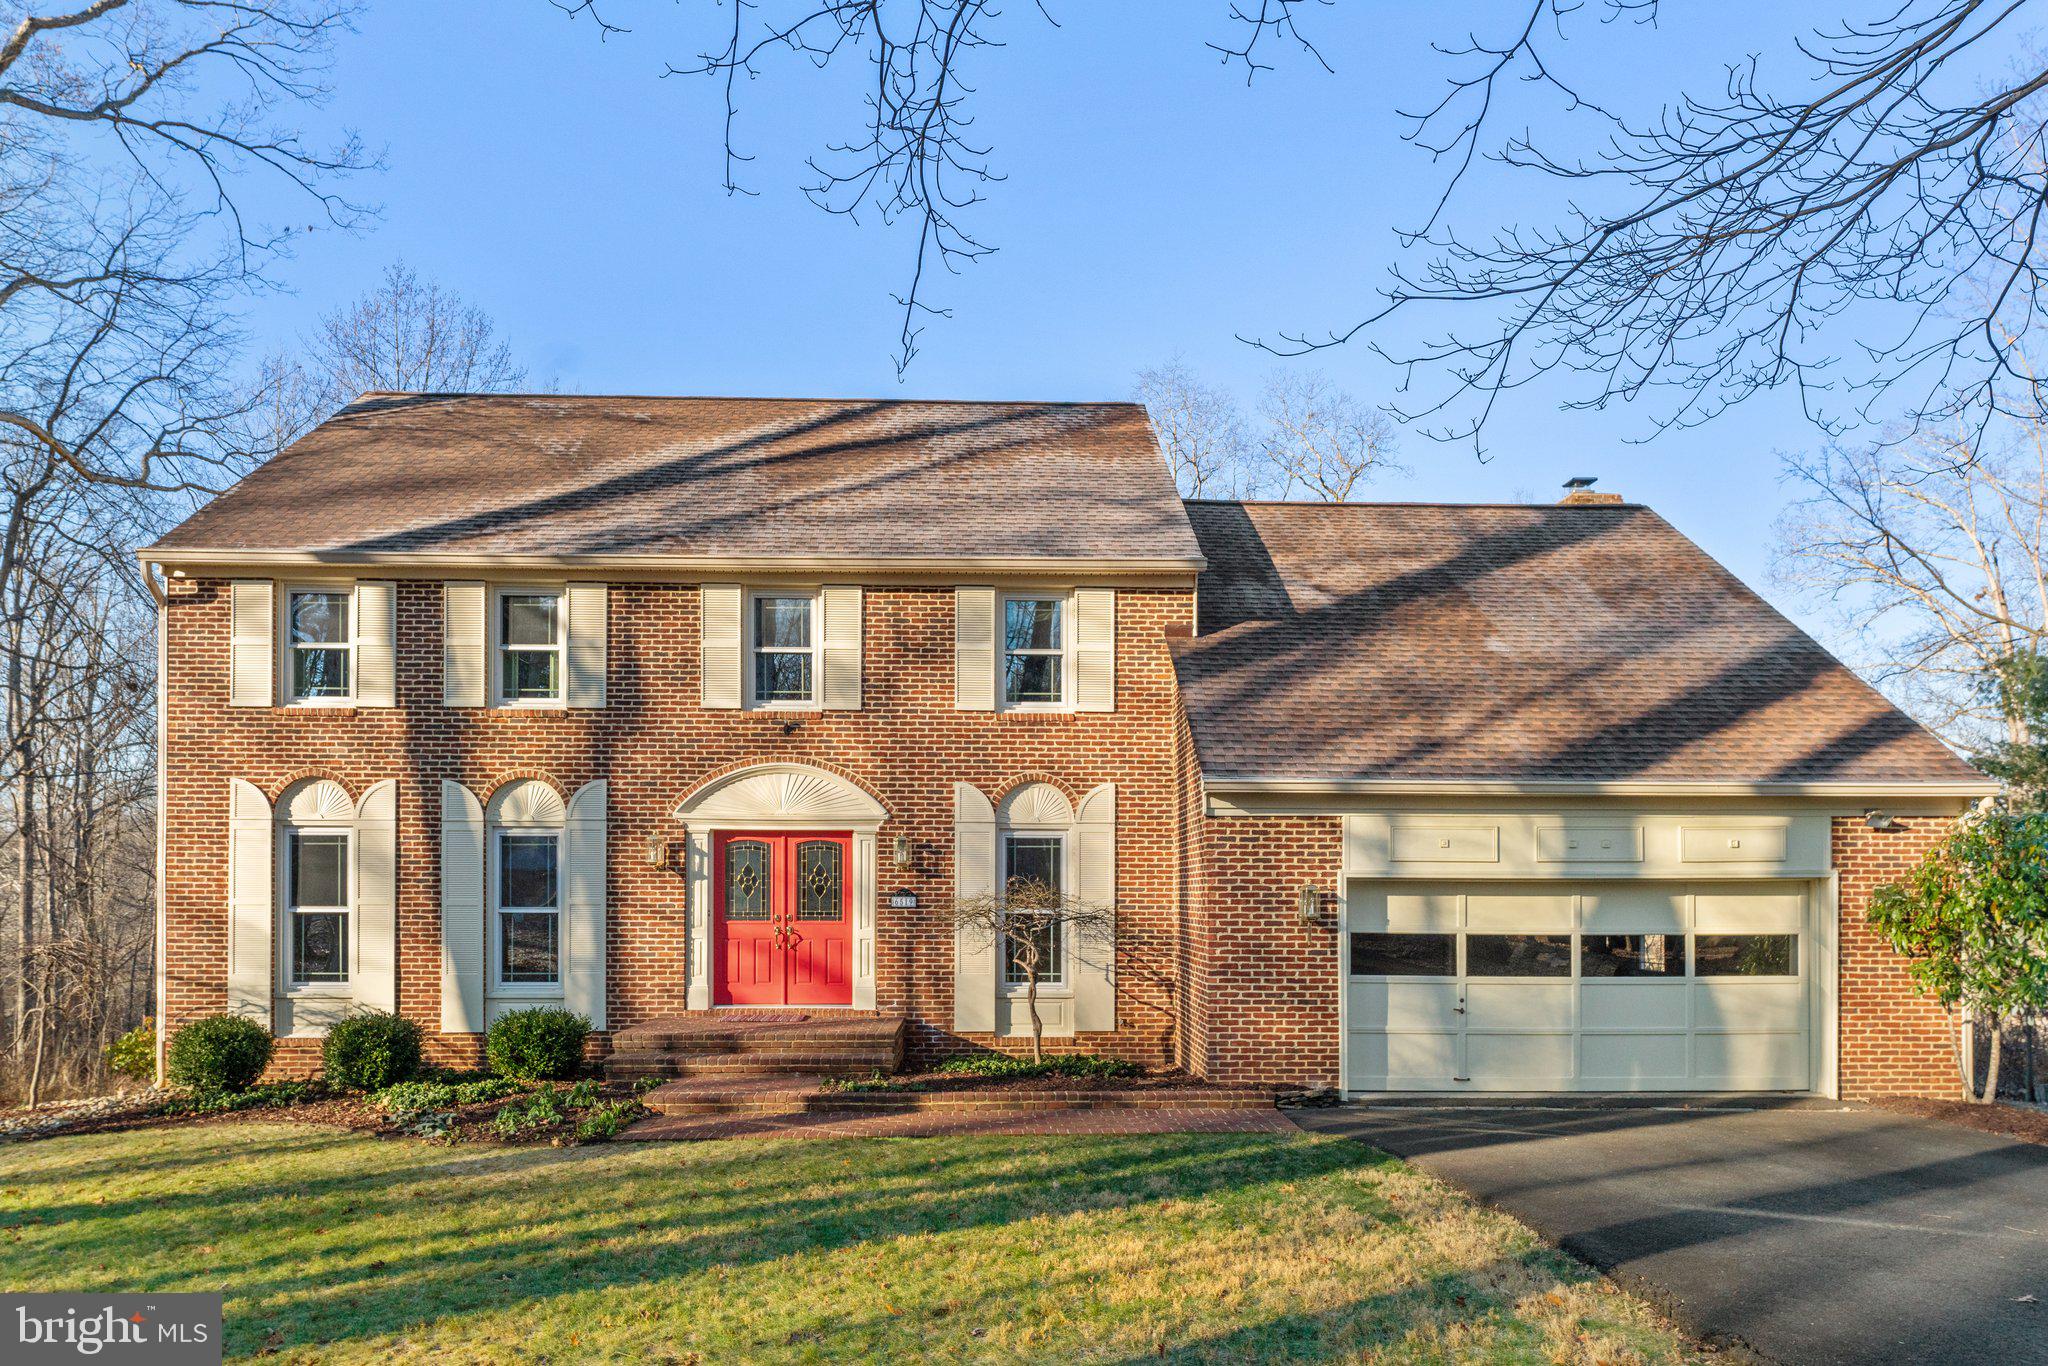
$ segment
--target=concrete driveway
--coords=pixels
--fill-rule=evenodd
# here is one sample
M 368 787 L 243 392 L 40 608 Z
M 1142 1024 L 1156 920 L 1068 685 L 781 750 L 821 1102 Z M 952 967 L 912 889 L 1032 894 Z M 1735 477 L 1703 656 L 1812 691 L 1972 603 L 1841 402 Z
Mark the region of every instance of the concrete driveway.
M 1504 1211 L 1645 1295 L 1700 1337 L 1790 1363 L 1933 1362 L 2048 1363 L 2048 1148 L 1873 1109 L 1814 1102 L 1685 1105 L 1667 1099 L 1657 1104 L 1547 1102 L 1372 1105 L 1292 1112 L 1304 1129 L 1352 1137 L 1406 1159 Z

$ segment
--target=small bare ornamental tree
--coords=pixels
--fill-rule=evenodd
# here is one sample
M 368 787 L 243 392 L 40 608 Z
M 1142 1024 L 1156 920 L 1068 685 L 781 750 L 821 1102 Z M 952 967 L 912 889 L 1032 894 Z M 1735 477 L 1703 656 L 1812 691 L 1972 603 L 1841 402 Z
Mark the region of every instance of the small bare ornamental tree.
M 994 945 L 1004 982 L 1022 986 L 1031 1025 L 1032 1061 L 1042 1061 L 1043 1024 L 1038 1008 L 1039 985 L 1058 978 L 1070 945 L 1081 958 L 1099 962 L 1114 952 L 1114 908 L 1086 902 L 1042 879 L 1013 877 L 1002 893 L 959 897 L 954 906 L 954 924 L 960 937 Z

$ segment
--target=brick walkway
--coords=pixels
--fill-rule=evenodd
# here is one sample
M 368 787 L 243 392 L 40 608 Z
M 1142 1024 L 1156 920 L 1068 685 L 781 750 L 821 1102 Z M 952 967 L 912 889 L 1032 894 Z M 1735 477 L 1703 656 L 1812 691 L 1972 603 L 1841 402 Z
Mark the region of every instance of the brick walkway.
M 970 1135 L 1049 1136 L 1176 1133 L 1300 1132 L 1284 1112 L 1270 1109 L 1225 1109 L 1069 1110 L 997 1115 L 954 1112 L 854 1115 L 823 1113 L 788 1115 L 656 1115 L 637 1122 L 620 1137 L 628 1141 L 693 1141 L 741 1138 L 829 1139 L 868 1137 L 941 1137 Z

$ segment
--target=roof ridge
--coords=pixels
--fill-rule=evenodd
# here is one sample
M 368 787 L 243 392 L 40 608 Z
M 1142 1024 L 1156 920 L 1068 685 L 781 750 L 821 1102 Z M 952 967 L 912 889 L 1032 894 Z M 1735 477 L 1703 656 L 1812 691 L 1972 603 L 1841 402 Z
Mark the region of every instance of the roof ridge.
M 431 398 L 513 400 L 599 400 L 649 402 L 787 403 L 791 404 L 862 403 L 892 406 L 1066 407 L 1116 407 L 1144 409 L 1142 403 L 1125 399 L 989 399 L 902 397 L 894 398 L 868 395 L 814 396 L 771 395 L 604 393 L 598 394 L 521 391 L 365 390 L 350 401 L 351 405 L 369 398 Z

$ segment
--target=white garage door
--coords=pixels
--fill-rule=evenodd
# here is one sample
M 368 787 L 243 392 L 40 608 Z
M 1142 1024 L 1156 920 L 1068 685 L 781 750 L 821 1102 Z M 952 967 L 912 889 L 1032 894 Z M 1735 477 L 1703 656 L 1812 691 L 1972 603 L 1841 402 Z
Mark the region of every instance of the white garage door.
M 1535 1091 L 1753 1091 L 1810 1089 L 1813 939 L 1805 884 L 1659 884 L 1427 885 L 1357 882 L 1350 889 L 1346 946 L 1346 1086 L 1352 1090 Z

